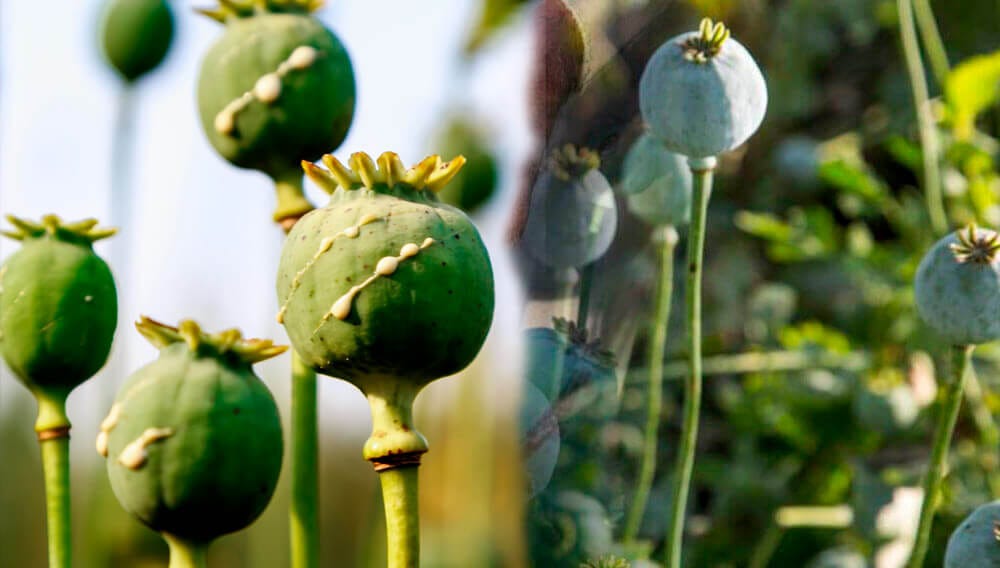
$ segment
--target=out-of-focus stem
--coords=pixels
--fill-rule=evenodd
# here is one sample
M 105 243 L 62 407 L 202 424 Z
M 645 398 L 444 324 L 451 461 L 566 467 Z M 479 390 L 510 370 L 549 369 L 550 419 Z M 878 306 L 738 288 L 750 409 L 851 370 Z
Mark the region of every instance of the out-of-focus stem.
M 927 82 L 917 40 L 912 9 L 911 0 L 897 0 L 902 47 L 911 86 L 917 118 L 922 151 L 924 192 L 932 230 L 937 237 L 948 232 L 948 223 L 943 201 L 939 161 L 939 149 L 937 128 L 930 106 Z
M 685 384 L 685 395 L 681 438 L 674 471 L 674 483 L 671 515 L 666 542 L 666 568 L 680 568 L 687 501 L 694 464 L 702 390 L 701 347 L 701 294 L 703 259 L 708 202 L 711 194 L 714 168 L 716 160 L 712 158 L 690 159 L 693 176 L 692 217 L 687 249 L 686 318 L 690 367 Z
M 40 446 L 44 477 L 46 502 L 49 568 L 69 568 L 72 564 L 72 541 L 69 436 L 70 424 L 65 412 L 66 394 L 52 395 L 47 393 L 35 392 L 39 409 L 38 419 L 35 426 Z
M 923 566 L 929 542 L 930 534 L 941 491 L 941 485 L 947 466 L 948 450 L 961 405 L 964 381 L 970 368 L 973 346 L 956 346 L 951 348 L 951 366 L 952 378 L 945 387 L 937 422 L 930 459 L 923 483 L 924 496 L 914 545 L 906 568 L 919 568 Z
M 945 48 L 931 7 L 930 0 L 913 0 L 913 9 L 919 31 L 930 62 L 931 68 L 939 87 L 943 87 L 947 76 L 950 71 L 950 66 Z
M 292 568 L 315 568 L 319 567 L 318 478 L 318 427 L 317 404 L 317 376 L 293 349 L 292 358 L 292 443 L 290 527 L 291 562 Z
M 622 540 L 627 544 L 633 543 L 639 532 L 649 496 L 655 473 L 658 439 L 657 435 L 662 411 L 662 395 L 664 356 L 672 298 L 674 253 L 678 238 L 677 231 L 671 226 L 662 227 L 661 272 L 649 336 L 648 355 L 649 380 L 647 398 L 647 412 L 644 436 L 644 445 L 637 488 L 627 515 Z
M 168 543 L 170 559 L 168 568 L 207 568 L 207 551 L 208 545 L 203 543 L 195 543 L 164 533 L 163 538 Z

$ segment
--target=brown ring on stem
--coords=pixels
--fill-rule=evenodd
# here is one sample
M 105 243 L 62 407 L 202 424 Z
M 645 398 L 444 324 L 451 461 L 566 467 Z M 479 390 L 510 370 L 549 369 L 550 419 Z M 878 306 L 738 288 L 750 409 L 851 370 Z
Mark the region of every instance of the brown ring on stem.
M 424 451 L 418 452 L 409 452 L 405 453 L 391 454 L 370 460 L 376 473 L 403 467 L 414 466 L 419 466 L 421 462 L 421 458 Z
M 70 426 L 61 426 L 42 430 L 37 432 L 37 438 L 39 442 L 42 442 L 50 440 L 65 438 L 70 438 Z

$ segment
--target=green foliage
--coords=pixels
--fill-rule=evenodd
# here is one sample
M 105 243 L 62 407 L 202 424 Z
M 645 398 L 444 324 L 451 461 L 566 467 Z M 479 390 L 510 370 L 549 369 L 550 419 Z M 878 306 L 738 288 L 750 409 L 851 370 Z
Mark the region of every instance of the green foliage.
M 945 94 L 952 113 L 951 117 L 956 138 L 967 141 L 973 134 L 977 117 L 988 108 L 1000 101 L 1000 50 L 991 54 L 979 56 L 968 59 L 951 71 L 946 80 Z

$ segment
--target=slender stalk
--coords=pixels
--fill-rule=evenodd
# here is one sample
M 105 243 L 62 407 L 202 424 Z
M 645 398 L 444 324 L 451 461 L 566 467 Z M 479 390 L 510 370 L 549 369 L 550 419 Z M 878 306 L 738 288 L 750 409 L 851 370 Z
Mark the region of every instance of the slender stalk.
M 623 536 L 624 544 L 632 544 L 639 532 L 655 474 L 658 440 L 657 436 L 662 409 L 662 393 L 664 358 L 672 296 L 674 253 L 678 238 L 677 231 L 671 226 L 662 227 L 661 271 L 654 312 L 649 335 L 648 363 L 649 375 L 647 412 L 644 437 L 644 445 L 639 477 L 635 494 L 626 518 Z
M 687 247 L 686 318 L 690 367 L 686 382 L 681 438 L 674 471 L 674 482 L 672 508 L 667 537 L 665 565 L 669 568 L 679 568 L 681 564 L 681 554 L 687 501 L 693 469 L 700 411 L 702 385 L 701 354 L 701 293 L 703 254 L 708 203 L 711 194 L 715 157 L 702 159 L 691 159 L 690 164 L 693 175 L 692 218 Z
M 822 368 L 856 372 L 868 369 L 871 365 L 871 356 L 862 350 L 846 353 L 805 353 L 797 351 L 779 351 L 755 352 L 711 356 L 702 360 L 702 375 L 721 375 L 795 371 Z M 689 361 L 672 361 L 664 365 L 663 375 L 665 379 L 678 379 L 688 375 Z M 628 383 L 640 382 L 642 378 L 648 375 L 648 369 L 638 368 L 629 373 Z
M 913 0 L 913 9 L 919 31 L 936 81 L 939 87 L 943 87 L 947 76 L 950 71 L 950 66 L 945 48 L 929 0 Z
M 318 431 L 317 408 L 317 382 L 316 375 L 293 349 L 292 358 L 292 444 L 290 526 L 291 564 L 292 568 L 317 568 L 319 564 L 318 485 Z
M 40 443 L 44 473 L 47 510 L 49 568 L 67 568 L 71 566 L 71 521 L 69 455 L 69 440 L 68 436 L 41 441 Z
M 196 543 L 189 541 L 167 534 L 162 535 L 169 548 L 169 555 L 170 559 L 168 568 L 207 568 L 207 552 L 208 544 L 204 543 Z
M 51 393 L 34 391 L 38 404 L 38 417 L 35 427 L 39 440 L 44 476 L 46 502 L 49 568 L 69 568 L 72 564 L 72 542 L 69 439 L 70 423 L 65 412 L 67 393 Z
M 379 477 L 382 489 L 386 521 L 388 560 L 387 568 L 419 568 L 419 513 L 418 490 L 418 465 L 410 465 L 385 470 L 379 473 Z
M 970 369 L 973 346 L 956 346 L 951 348 L 951 363 L 952 379 L 945 387 L 933 442 L 931 457 L 923 483 L 924 495 L 914 546 L 906 566 L 910 568 L 920 568 L 924 565 L 932 524 L 938 504 L 942 483 L 947 467 L 948 450 L 961 405 L 962 399 L 964 380 Z
M 948 231 L 948 224 L 943 201 L 939 161 L 939 149 L 937 128 L 931 111 L 926 77 L 918 45 L 912 10 L 911 0 L 897 0 L 902 45 L 915 105 L 922 151 L 924 192 L 932 230 L 938 237 Z

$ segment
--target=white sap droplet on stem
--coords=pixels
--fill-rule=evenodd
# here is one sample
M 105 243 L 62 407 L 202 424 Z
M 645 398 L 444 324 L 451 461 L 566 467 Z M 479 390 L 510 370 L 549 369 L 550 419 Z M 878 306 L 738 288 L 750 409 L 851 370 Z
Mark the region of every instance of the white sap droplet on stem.
M 338 319 L 343 320 L 347 318 L 350 312 L 354 295 L 357 293 L 356 286 L 351 291 L 339 298 L 332 306 L 329 314 Z
M 137 470 L 141 468 L 145 465 L 148 455 L 147 449 L 152 444 L 156 442 L 167 438 L 173 435 L 173 429 L 169 428 L 147 428 L 138 439 L 128 444 L 118 457 L 118 461 L 124 466 L 133 470 Z
M 385 257 L 380 259 L 375 268 L 375 273 L 380 276 L 388 276 L 394 273 L 398 267 L 399 261 L 396 257 Z
M 431 246 L 436 242 L 434 238 L 428 237 L 423 242 L 420 247 L 421 249 L 425 249 Z
M 317 50 L 310 46 L 298 46 L 287 59 L 288 64 L 295 70 L 304 70 L 312 66 L 316 59 L 318 54 Z
M 108 415 L 103 419 L 100 425 L 101 431 L 109 432 L 114 429 L 120 419 L 121 411 L 121 404 L 115 403 L 111 408 Z
M 280 309 L 276 316 L 276 319 L 277 323 L 282 324 L 284 323 L 284 318 L 287 311 L 287 305 L 283 305 Z
M 259 101 L 270 104 L 276 101 L 280 96 L 282 88 L 281 78 L 275 73 L 269 73 L 259 78 L 255 84 L 253 90 L 253 94 Z
M 352 238 L 356 238 L 360 233 L 360 228 L 356 226 L 352 226 L 343 230 L 342 233 L 345 237 Z

